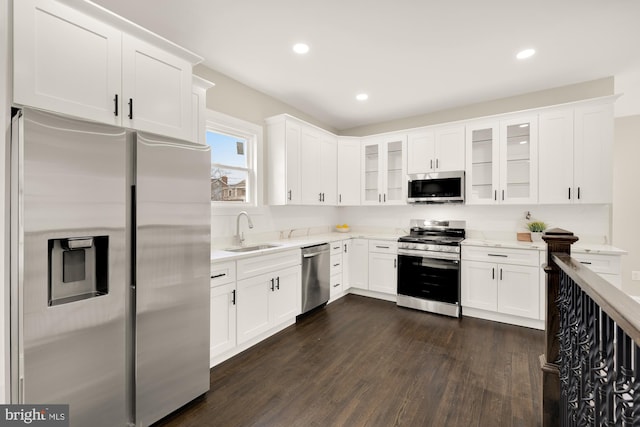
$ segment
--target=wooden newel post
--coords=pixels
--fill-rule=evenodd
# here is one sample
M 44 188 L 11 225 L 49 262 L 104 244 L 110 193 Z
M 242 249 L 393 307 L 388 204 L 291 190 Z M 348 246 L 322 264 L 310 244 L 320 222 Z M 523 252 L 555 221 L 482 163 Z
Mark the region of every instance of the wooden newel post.
M 544 270 L 546 274 L 545 354 L 540 355 L 540 363 L 543 376 L 542 387 L 542 399 L 543 427 L 559 426 L 560 422 L 559 404 L 560 400 L 560 390 L 559 371 L 557 363 L 559 356 L 559 342 L 558 337 L 560 321 L 557 301 L 560 283 L 560 269 L 552 260 L 552 254 L 559 253 L 570 255 L 571 251 L 571 245 L 579 239 L 568 231 L 560 229 L 554 229 L 546 231 L 542 238 L 547 244 L 547 260 Z

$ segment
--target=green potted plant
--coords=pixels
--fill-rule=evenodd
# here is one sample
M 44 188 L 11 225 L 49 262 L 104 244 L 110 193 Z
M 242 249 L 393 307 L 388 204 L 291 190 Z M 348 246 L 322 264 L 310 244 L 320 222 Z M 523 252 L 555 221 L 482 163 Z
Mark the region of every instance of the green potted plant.
M 534 221 L 527 223 L 527 227 L 531 233 L 532 239 L 532 241 L 537 242 L 542 240 L 541 237 L 543 232 L 546 230 L 547 226 L 544 222 L 540 221 Z

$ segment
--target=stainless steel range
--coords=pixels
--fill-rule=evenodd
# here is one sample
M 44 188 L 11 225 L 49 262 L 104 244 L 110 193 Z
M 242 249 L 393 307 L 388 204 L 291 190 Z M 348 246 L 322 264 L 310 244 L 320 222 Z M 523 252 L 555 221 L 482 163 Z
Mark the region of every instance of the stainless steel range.
M 465 239 L 465 221 L 438 221 L 413 219 L 410 223 L 411 228 L 410 235 L 398 238 L 398 290 L 397 305 L 456 317 L 460 317 L 460 243 Z

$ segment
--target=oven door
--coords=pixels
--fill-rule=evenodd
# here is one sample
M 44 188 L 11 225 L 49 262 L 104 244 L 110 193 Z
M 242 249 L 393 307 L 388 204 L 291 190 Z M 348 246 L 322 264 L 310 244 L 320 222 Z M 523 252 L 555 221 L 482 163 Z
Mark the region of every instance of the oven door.
M 407 296 L 459 305 L 460 271 L 460 260 L 430 258 L 422 256 L 408 255 L 398 255 L 398 294 Z

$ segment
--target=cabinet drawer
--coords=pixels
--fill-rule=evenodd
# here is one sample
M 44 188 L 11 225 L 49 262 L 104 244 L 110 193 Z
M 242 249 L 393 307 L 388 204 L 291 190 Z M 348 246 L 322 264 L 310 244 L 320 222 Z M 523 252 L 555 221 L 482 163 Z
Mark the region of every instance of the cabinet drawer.
M 301 264 L 301 253 L 299 249 L 292 249 L 294 250 L 265 255 L 257 255 L 253 257 L 239 260 L 237 262 L 237 279 L 240 280 L 247 278 Z
M 462 259 L 467 260 L 489 262 L 505 264 L 511 264 L 537 266 L 539 265 L 539 253 L 537 250 L 517 249 L 493 247 L 484 247 L 462 246 Z
M 330 260 L 330 275 L 333 275 L 337 274 L 342 273 L 342 257 L 341 253 L 336 255 L 331 255 Z
M 213 287 L 233 282 L 236 280 L 236 261 L 227 261 L 223 262 L 211 263 L 211 277 L 210 286 Z
M 340 254 L 342 253 L 343 247 L 342 241 L 335 241 L 330 243 L 330 247 L 331 255 L 335 255 Z
M 384 253 L 388 253 L 397 254 L 397 241 L 379 240 L 369 240 L 369 252 Z
M 619 275 L 621 271 L 620 257 L 616 255 L 599 254 L 577 253 L 573 252 L 571 255 L 572 257 L 591 269 L 593 271 L 597 273 L 612 274 Z

